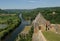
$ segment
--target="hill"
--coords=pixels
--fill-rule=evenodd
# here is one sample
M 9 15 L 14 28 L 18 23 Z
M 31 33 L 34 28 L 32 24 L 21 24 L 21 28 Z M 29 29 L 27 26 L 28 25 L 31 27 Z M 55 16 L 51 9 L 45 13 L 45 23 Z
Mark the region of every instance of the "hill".
M 41 12 L 43 16 L 44 16 L 46 20 L 48 20 L 52 23 L 59 23 L 60 25 L 60 18 L 59 20 L 60 16 L 60 7 L 48 7 L 44 8 L 40 8 L 32 9 L 31 11 L 27 12 L 22 12 L 24 19 L 29 19 L 34 20 L 36 16 L 38 13 L 39 12 Z M 56 12 L 56 14 L 53 14 L 53 12 Z
M 60 16 L 60 7 L 44 7 L 46 8 L 41 8 L 29 9 L 9 9 L 1 10 L 0 8 L 0 14 L 4 13 L 7 14 L 8 13 L 9 14 L 13 14 L 11 13 L 16 14 L 14 13 L 18 14 L 22 13 L 23 14 L 23 18 L 26 20 L 31 20 L 31 21 L 35 19 L 35 18 L 39 11 L 40 12 L 41 12 L 44 17 L 52 23 L 59 23 L 60 25 L 60 18 L 59 20 Z M 52 12 L 56 12 L 57 13 L 53 15 Z

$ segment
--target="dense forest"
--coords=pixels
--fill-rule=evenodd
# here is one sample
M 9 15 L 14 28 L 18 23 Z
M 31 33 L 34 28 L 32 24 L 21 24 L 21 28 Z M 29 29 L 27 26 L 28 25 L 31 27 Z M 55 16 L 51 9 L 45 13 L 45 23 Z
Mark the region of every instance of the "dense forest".
M 60 7 L 47 7 L 45 8 L 41 8 L 33 9 L 27 12 L 26 11 L 22 12 L 24 19 L 28 19 L 27 20 L 29 19 L 34 20 L 36 16 L 39 12 L 43 15 L 45 19 L 50 21 L 52 23 L 56 23 L 60 24 L 60 18 L 59 20 L 60 16 Z M 52 13 L 55 12 L 55 14 Z
M 9 14 L 18 14 L 22 13 L 23 14 L 23 18 L 26 20 L 31 20 L 31 21 L 35 19 L 36 15 L 40 12 L 44 17 L 52 23 L 60 23 L 60 18 L 59 20 L 60 16 L 60 13 L 59 15 L 60 11 L 60 7 L 45 7 L 47 8 L 42 8 L 30 9 L 6 9 L 4 10 L 0 9 L 0 14 L 4 13 Z M 55 14 L 52 13 L 55 12 Z

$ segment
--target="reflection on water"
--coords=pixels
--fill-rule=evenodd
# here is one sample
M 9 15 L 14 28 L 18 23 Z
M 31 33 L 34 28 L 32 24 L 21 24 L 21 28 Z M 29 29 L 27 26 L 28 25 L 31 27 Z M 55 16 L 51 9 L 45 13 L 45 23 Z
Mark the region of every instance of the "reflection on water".
M 18 35 L 24 28 L 26 25 L 29 25 L 29 22 L 28 22 L 23 19 L 21 13 L 19 16 L 21 20 L 21 23 L 11 34 L 4 39 L 4 41 L 14 41 Z

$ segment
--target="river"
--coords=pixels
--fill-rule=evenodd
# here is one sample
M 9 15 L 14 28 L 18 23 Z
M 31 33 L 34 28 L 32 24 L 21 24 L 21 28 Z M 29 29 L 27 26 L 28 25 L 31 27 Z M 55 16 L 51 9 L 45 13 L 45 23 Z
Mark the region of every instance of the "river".
M 21 23 L 10 35 L 6 36 L 4 40 L 2 41 L 14 41 L 18 35 L 24 28 L 26 25 L 29 25 L 29 22 L 24 20 L 22 17 L 21 13 L 19 16 L 21 20 Z

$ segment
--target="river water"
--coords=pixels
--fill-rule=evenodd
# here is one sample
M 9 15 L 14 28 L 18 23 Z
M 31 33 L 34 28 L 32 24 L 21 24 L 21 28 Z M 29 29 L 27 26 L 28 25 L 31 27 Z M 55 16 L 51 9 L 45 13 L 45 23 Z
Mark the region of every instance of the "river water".
M 19 16 L 21 20 L 21 24 L 9 35 L 2 41 L 14 41 L 18 35 L 24 28 L 26 25 L 29 25 L 29 22 L 24 20 L 22 17 L 21 13 Z

